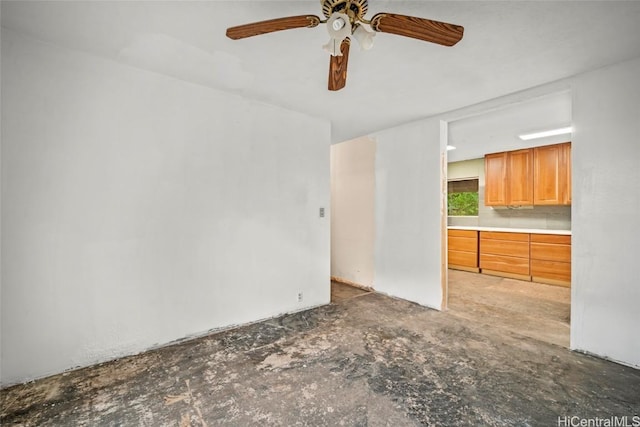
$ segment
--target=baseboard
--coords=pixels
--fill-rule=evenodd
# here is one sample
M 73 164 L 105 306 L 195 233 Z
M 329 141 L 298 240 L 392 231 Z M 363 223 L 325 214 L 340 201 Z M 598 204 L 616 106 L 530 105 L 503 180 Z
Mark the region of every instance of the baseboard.
M 341 283 L 361 289 L 367 291 L 371 292 L 375 290 L 374 289 L 373 287 L 363 285 L 346 279 L 335 276 L 330 276 L 331 280 L 337 282 Z
M 449 263 L 448 268 L 451 269 L 465 271 L 477 273 L 481 272 L 480 271 L 480 269 L 476 267 L 472 267 L 462 266 L 450 264 Z
M 532 276 L 532 282 L 540 283 L 545 284 L 557 286 L 567 287 L 571 287 L 571 282 L 569 282 L 561 280 L 546 278 L 536 277 L 538 276 Z
M 636 370 L 640 370 L 640 365 L 637 365 L 630 362 L 627 362 L 612 358 L 608 356 L 601 355 L 593 352 L 581 349 L 575 348 L 570 348 L 570 350 L 579 353 L 592 357 L 604 360 L 621 365 L 636 369 Z
M 518 274 L 505 272 L 486 269 L 482 268 L 480 273 L 496 276 L 514 279 L 525 281 L 531 281 L 531 276 L 527 275 Z

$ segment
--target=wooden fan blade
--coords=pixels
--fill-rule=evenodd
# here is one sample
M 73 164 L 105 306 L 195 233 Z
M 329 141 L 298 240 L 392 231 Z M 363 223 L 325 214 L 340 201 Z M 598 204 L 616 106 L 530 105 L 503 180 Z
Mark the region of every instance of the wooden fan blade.
M 372 29 L 379 32 L 384 32 L 404 36 L 448 46 L 453 46 L 463 38 L 464 27 L 458 25 L 421 18 L 389 13 L 378 13 L 371 20 L 371 25 Z
M 328 89 L 332 91 L 336 91 L 344 88 L 346 84 L 348 60 L 349 56 L 350 38 L 346 38 L 342 41 L 340 49 L 343 56 L 331 56 L 329 70 Z
M 286 17 L 257 22 L 228 28 L 226 32 L 227 37 L 235 40 L 263 34 L 284 30 L 307 27 L 310 28 L 316 27 L 320 23 L 320 19 L 316 16 L 312 15 L 302 15 L 298 16 Z

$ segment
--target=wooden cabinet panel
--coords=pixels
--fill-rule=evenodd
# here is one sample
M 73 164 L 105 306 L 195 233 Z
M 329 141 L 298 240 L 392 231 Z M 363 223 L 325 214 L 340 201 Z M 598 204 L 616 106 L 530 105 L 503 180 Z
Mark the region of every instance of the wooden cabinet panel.
M 570 286 L 571 278 L 571 263 L 554 261 L 531 259 L 531 275 L 533 281 L 538 282 L 561 285 Z
M 571 278 L 571 235 L 565 235 L 531 234 L 531 275 L 533 281 L 558 285 L 570 286 Z
M 451 268 L 477 272 L 479 271 L 478 264 L 478 232 L 474 230 L 448 230 L 448 267 Z
M 516 241 L 529 242 L 530 238 L 528 233 L 504 232 L 500 232 L 480 231 L 480 238 L 483 239 L 509 240 Z
M 480 253 L 500 255 L 523 258 L 529 258 L 529 242 L 522 242 L 506 240 L 480 239 Z
M 530 280 L 529 273 L 530 246 L 528 233 L 492 232 L 483 232 L 480 232 L 480 268 L 483 273 L 513 277 L 525 280 Z
M 522 150 L 512 151 L 508 152 L 507 183 L 507 205 L 532 205 L 534 201 L 533 194 L 533 149 L 524 149 Z
M 453 237 L 460 237 L 477 238 L 478 232 L 479 231 L 473 230 L 466 230 L 452 229 L 448 229 L 448 236 Z
M 563 150 L 565 170 L 565 192 L 563 200 L 564 204 L 571 205 L 572 201 L 572 168 L 571 147 L 571 143 L 570 142 L 563 144 Z
M 485 155 L 485 205 L 490 206 L 521 205 L 533 205 L 533 149 L 523 149 L 514 151 L 504 152 Z
M 448 262 L 450 268 L 462 267 L 466 267 L 477 270 L 478 264 L 477 252 L 465 252 L 461 251 L 449 250 L 448 255 Z
M 507 177 L 507 152 L 491 154 L 485 155 L 485 205 L 490 206 L 503 206 L 508 204 L 507 199 L 507 189 L 506 185 Z
M 570 143 L 565 143 L 534 148 L 534 205 L 567 205 L 571 203 L 571 170 Z
M 448 248 L 451 250 L 456 250 L 461 251 L 472 252 L 477 253 L 478 247 L 478 242 L 477 238 L 460 237 L 450 236 L 448 238 Z
M 563 196 L 562 189 L 564 182 L 562 176 L 564 172 L 563 161 L 563 151 L 561 145 L 550 145 L 552 146 L 536 147 L 534 150 L 534 204 L 539 205 L 561 205 Z
M 566 205 L 571 205 L 571 142 L 566 143 L 485 155 L 485 205 L 490 206 Z
M 530 237 L 531 242 L 546 243 L 550 243 L 570 245 L 571 243 L 571 235 L 564 235 L 542 234 L 531 234 Z
M 479 233 L 479 268 L 482 273 L 515 278 L 523 280 L 566 286 L 570 286 L 571 278 L 571 235 L 540 234 L 483 231 Z
M 507 273 L 525 276 L 529 276 L 530 271 L 529 258 L 521 258 L 498 255 L 488 254 L 481 252 L 480 255 L 480 267 L 484 273 L 493 274 Z
M 571 262 L 571 245 L 565 245 L 531 242 L 531 260 L 545 260 L 565 262 Z

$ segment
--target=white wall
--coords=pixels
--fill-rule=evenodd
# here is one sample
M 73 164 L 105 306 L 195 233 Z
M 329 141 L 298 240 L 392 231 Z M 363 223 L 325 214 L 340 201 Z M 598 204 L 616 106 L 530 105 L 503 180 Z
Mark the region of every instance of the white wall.
M 447 163 L 447 180 L 454 180 L 472 178 L 478 178 L 479 182 L 484 185 L 484 158 L 479 158 L 475 159 Z
M 330 126 L 327 122 L 184 82 L 29 40 L 2 30 L 2 385 L 6 385 L 139 351 L 214 328 L 243 323 L 330 302 L 329 218 L 319 219 L 318 207 L 329 207 L 329 156 Z M 297 302 L 297 292 L 303 292 L 304 302 Z
M 376 143 L 367 136 L 331 146 L 331 275 L 344 281 L 367 287 L 372 287 L 374 278 L 374 248 L 375 232 L 374 209 L 375 167 Z
M 440 120 L 428 119 L 376 133 L 373 137 L 377 142 L 375 188 L 375 272 L 374 287 L 378 291 L 438 309 L 442 307 L 442 228 L 441 204 L 442 198 Z
M 572 294 L 571 347 L 635 366 L 640 368 L 640 342 L 638 329 L 640 325 L 640 284 L 638 280 L 638 255 L 640 251 L 640 234 L 638 224 L 640 216 L 640 101 L 640 59 L 581 75 L 573 80 L 573 119 L 574 129 L 572 149 L 573 166 L 572 243 Z
M 444 120 L 454 120 L 467 114 L 570 88 L 573 94 L 572 102 L 574 133 L 572 139 L 573 194 L 572 217 L 572 297 L 571 348 L 640 368 L 640 342 L 637 338 L 640 321 L 640 287 L 637 280 L 637 255 L 640 251 L 640 232 L 637 223 L 640 206 L 640 171 L 637 167 L 640 154 L 640 64 L 640 59 L 623 63 L 442 115 Z M 429 306 L 439 307 L 440 285 L 439 281 L 440 213 L 436 199 L 439 181 L 436 120 L 428 119 L 414 124 L 387 130 L 375 135 L 377 142 L 376 171 L 376 228 L 375 289 Z

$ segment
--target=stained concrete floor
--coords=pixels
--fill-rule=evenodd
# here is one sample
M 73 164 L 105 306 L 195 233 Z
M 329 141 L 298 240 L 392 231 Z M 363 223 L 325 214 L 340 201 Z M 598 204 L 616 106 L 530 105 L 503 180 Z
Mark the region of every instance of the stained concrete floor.
M 46 426 L 166 426 L 265 425 L 356 426 L 478 425 L 558 426 L 558 417 L 602 418 L 640 415 L 640 371 L 588 356 L 506 328 L 471 320 L 455 310 L 440 312 L 374 293 L 338 300 L 330 305 L 273 319 L 96 366 L 5 389 L 0 392 L 0 421 L 3 425 Z M 472 305 L 472 309 L 490 312 L 489 308 Z
M 370 292 L 360 288 L 348 285 L 340 282 L 332 281 L 331 284 L 331 303 L 342 303 L 347 300 L 356 297 L 368 294 Z
M 511 331 L 545 342 L 569 348 L 570 338 L 570 288 L 523 281 L 448 269 L 449 297 L 448 307 L 451 314 L 471 322 L 484 324 L 492 328 Z

